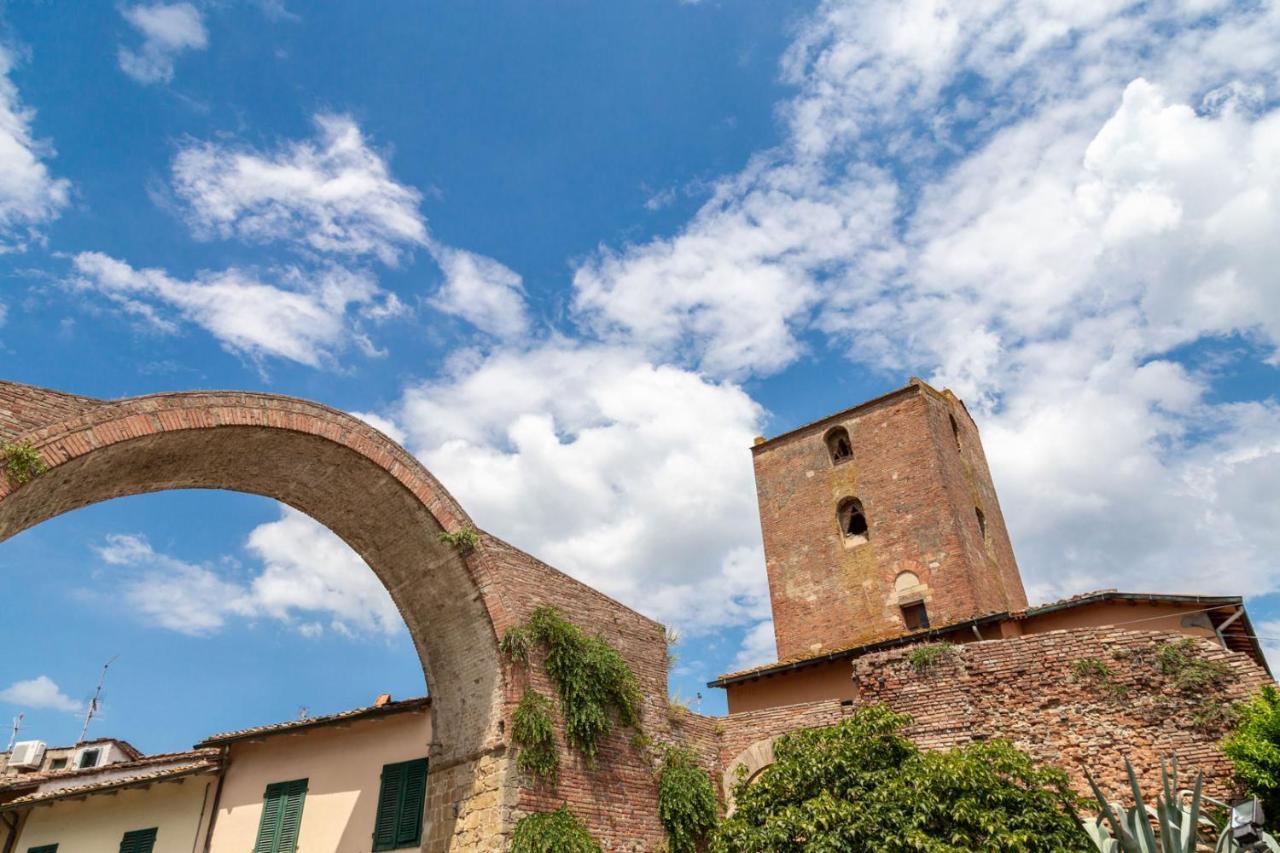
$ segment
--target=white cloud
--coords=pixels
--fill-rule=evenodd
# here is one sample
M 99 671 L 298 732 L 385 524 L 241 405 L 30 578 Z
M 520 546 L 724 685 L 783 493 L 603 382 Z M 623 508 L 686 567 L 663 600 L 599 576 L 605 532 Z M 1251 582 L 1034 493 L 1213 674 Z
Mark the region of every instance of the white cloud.
M 442 312 L 462 318 L 480 330 L 501 339 L 518 339 L 526 334 L 529 323 L 525 308 L 522 280 L 518 274 L 495 260 L 469 252 L 444 246 L 433 246 L 432 253 L 445 276 L 445 281 L 430 301 L 431 305 Z
M 763 413 L 738 386 L 711 381 L 678 367 L 654 365 L 636 351 L 605 345 L 579 345 L 555 339 L 529 349 L 500 349 L 483 358 L 463 354 L 445 377 L 408 390 L 395 416 L 410 446 L 484 527 L 591 585 L 651 615 L 696 634 L 719 626 L 751 624 L 768 616 L 767 590 L 760 551 L 749 450 Z
M 273 619 L 292 626 L 304 636 L 316 637 L 327 628 L 346 636 L 370 635 L 391 636 L 401 631 L 403 623 L 385 588 L 358 555 L 327 529 L 292 509 L 281 507 L 281 519 L 256 526 L 247 539 L 246 548 L 262 565 L 261 571 L 250 577 L 240 577 L 226 566 L 197 565 L 155 551 L 143 535 L 112 533 L 96 551 L 106 564 L 126 570 L 118 579 L 123 597 L 148 623 L 197 637 L 218 632 L 232 619 Z
M 394 180 L 383 157 L 368 146 L 358 125 L 348 116 L 321 114 L 315 116 L 316 139 L 287 144 L 274 152 L 258 152 L 243 147 L 205 142 L 188 145 L 176 155 L 172 167 L 174 190 L 186 205 L 188 222 L 199 237 L 235 237 L 252 242 L 285 241 L 318 253 L 353 256 L 372 255 L 389 264 L 396 263 L 403 250 L 428 243 L 426 223 L 418 209 L 421 193 Z
M 0 691 L 0 700 L 21 707 L 31 709 L 48 709 L 76 713 L 83 710 L 83 703 L 64 694 L 55 682 L 45 674 L 32 679 L 19 681 Z
M 1101 586 L 1249 593 L 1280 588 L 1273 557 L 1280 520 L 1257 490 L 1280 453 L 1267 428 L 1278 406 L 1260 394 L 1242 404 L 1215 403 L 1216 366 L 1189 360 L 1186 347 L 1236 341 L 1237 359 L 1279 361 L 1280 294 L 1273 282 L 1280 263 L 1280 111 L 1269 110 L 1280 87 L 1280 6 L 1221 2 L 951 3 L 935 0 L 859 3 L 829 0 L 801 25 L 783 68 L 798 94 L 779 108 L 787 133 L 782 143 L 716 183 L 712 199 L 674 236 L 595 255 L 575 276 L 577 317 L 611 340 L 725 376 L 760 375 L 784 369 L 819 339 L 861 365 L 901 379 L 914 372 L 957 388 L 978 417 L 1033 599 Z
M 38 227 L 57 218 L 69 200 L 71 186 L 66 179 L 52 177 L 44 160 L 52 155 L 52 149 L 35 139 L 32 130 L 34 111 L 22 104 L 17 88 L 9 78 L 15 61 L 12 54 L 0 45 L 0 254 L 23 249 L 30 240 L 39 239 Z
M 121 70 L 136 81 L 144 84 L 167 83 L 173 79 L 175 58 L 186 50 L 201 50 L 206 49 L 208 38 L 201 14 L 191 3 L 181 2 L 170 4 L 137 5 L 122 8 L 121 13 L 125 20 L 141 34 L 143 41 L 137 49 L 119 48 L 117 56 Z
M 257 359 L 272 355 L 315 367 L 332 361 L 337 354 L 353 343 L 370 355 L 377 352 L 361 330 L 360 317 L 378 318 L 399 313 L 397 299 L 381 290 L 369 275 L 331 266 L 312 271 L 291 267 L 271 272 L 274 283 L 267 282 L 256 272 L 234 268 L 216 272 L 201 272 L 191 281 L 176 280 L 160 269 L 137 269 L 101 253 L 87 252 L 75 256 L 75 288 L 104 296 L 159 330 L 173 333 L 183 321 L 202 327 L 220 341 L 227 350 Z
M 775 661 L 777 657 L 773 621 L 769 619 L 758 623 L 748 631 L 744 637 L 742 645 L 733 663 L 732 671 L 739 671 Z

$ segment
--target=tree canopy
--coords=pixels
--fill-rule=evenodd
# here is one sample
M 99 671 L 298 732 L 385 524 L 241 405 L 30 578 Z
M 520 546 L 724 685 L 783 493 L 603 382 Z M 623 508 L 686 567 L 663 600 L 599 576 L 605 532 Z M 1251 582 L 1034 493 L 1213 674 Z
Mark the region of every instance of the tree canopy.
M 1250 793 L 1262 801 L 1265 814 L 1272 823 L 1280 816 L 1280 692 L 1273 685 L 1265 685 L 1251 700 L 1238 706 L 1236 727 L 1222 744 L 1224 753 L 1232 760 L 1237 778 Z
M 923 752 L 901 733 L 911 719 L 880 705 L 865 706 L 834 727 L 798 731 L 781 737 L 774 745 L 775 762 L 754 780 L 741 780 L 734 789 L 736 811 L 722 823 L 713 847 L 717 853 L 763 851 L 819 853 L 854 850 L 926 851 L 930 853 L 970 853 L 974 851 L 1088 851 L 1093 849 L 1074 812 L 1077 801 L 1062 770 L 1038 765 L 1006 740 L 979 742 L 943 752 Z

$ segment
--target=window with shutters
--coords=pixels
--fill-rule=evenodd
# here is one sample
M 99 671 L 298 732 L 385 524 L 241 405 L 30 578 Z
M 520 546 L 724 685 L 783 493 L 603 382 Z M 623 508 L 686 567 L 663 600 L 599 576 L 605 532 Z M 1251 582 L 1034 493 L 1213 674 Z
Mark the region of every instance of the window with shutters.
M 426 758 L 385 765 L 382 772 L 375 827 L 373 835 L 373 851 L 384 851 L 417 846 L 421 843 L 421 838 L 428 763 Z
M 157 828 L 134 830 L 125 833 L 120 844 L 119 853 L 152 853 L 157 835 Z
M 57 843 L 48 845 L 34 846 L 29 848 L 27 853 L 57 853 L 58 845 Z
M 296 850 L 304 802 L 308 786 L 308 779 L 268 784 L 265 792 L 261 822 L 253 853 L 292 853 Z

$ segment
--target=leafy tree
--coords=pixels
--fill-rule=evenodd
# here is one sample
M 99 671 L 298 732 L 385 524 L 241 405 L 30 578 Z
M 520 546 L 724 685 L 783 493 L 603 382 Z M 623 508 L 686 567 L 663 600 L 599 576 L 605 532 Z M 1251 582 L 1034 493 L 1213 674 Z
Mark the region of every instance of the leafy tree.
M 1265 685 L 1251 700 L 1237 706 L 1237 726 L 1222 744 L 1223 751 L 1233 763 L 1236 776 L 1242 785 L 1263 802 L 1264 812 L 1272 822 L 1280 817 L 1280 692 L 1273 685 Z
M 749 784 L 745 779 L 734 788 L 736 811 L 722 823 L 713 845 L 717 853 L 764 851 L 819 853 L 854 850 L 921 851 L 928 853 L 968 853 L 972 851 L 1087 851 L 1093 848 L 1073 811 L 1077 801 L 1062 770 L 1040 766 L 1006 741 L 981 742 L 943 752 L 923 752 L 900 733 L 911 719 L 879 704 L 862 708 L 834 727 L 793 732 L 779 739 L 774 746 L 775 763 Z

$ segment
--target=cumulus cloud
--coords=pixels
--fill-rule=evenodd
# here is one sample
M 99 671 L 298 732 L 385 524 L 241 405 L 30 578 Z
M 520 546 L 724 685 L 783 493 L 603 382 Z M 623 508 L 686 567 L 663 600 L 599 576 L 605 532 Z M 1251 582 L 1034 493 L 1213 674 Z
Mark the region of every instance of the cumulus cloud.
M 121 9 L 122 16 L 142 36 L 142 44 L 136 48 L 119 47 L 117 58 L 121 70 L 136 81 L 143 84 L 168 83 L 173 79 L 175 61 L 178 55 L 189 50 L 204 50 L 207 46 L 208 38 L 201 13 L 191 3 L 182 3 L 127 6 Z
M 521 276 L 495 260 L 466 251 L 438 245 L 431 250 L 445 277 L 445 281 L 430 301 L 431 306 L 442 312 L 462 318 L 480 330 L 501 339 L 518 339 L 526 333 L 529 325 Z
M 757 621 L 769 613 L 748 452 L 763 412 L 741 389 L 674 366 L 655 365 L 635 350 L 551 339 L 530 349 L 500 349 L 484 357 L 459 356 L 445 377 L 410 388 L 394 412 L 411 448 L 469 510 L 479 525 L 521 546 L 572 575 L 654 617 L 670 621 L 690 633 Z
M 207 142 L 187 145 L 174 157 L 172 172 L 174 191 L 185 204 L 188 221 L 199 237 L 234 237 L 252 242 L 286 242 L 320 253 L 349 256 L 371 255 L 388 264 L 395 263 L 405 249 L 427 244 L 427 226 L 418 208 L 420 192 L 393 179 L 384 157 L 369 147 L 359 127 L 350 116 L 322 114 L 315 116 L 316 138 L 289 143 L 274 151 L 262 152 L 236 145 Z
M 574 279 L 576 317 L 609 340 L 723 376 L 758 376 L 782 370 L 818 342 L 885 376 L 926 375 L 961 392 L 978 418 L 1033 598 L 1062 595 L 1097 586 L 1250 593 L 1280 588 L 1271 555 L 1280 519 L 1258 495 L 1257 477 L 1280 459 L 1264 424 L 1275 416 L 1276 401 L 1263 397 L 1223 404 L 1214 393 L 1221 366 L 1189 359 L 1188 348 L 1231 342 L 1237 362 L 1278 361 L 1280 293 L 1274 286 L 1280 213 L 1277 90 L 1280 8 L 1266 4 L 1113 2 L 1094 4 L 827 1 L 799 26 L 782 68 L 796 95 L 778 107 L 786 130 L 782 143 L 715 183 L 711 198 L 675 235 L 616 250 L 604 248 L 581 265 Z
M 39 239 L 38 227 L 57 218 L 69 201 L 71 187 L 67 180 L 53 177 L 44 161 L 52 154 L 52 149 L 35 138 L 32 129 L 34 112 L 21 101 L 17 88 L 9 78 L 14 62 L 13 54 L 0 45 L 0 254 L 23 249 L 32 239 Z
M 74 257 L 77 275 L 72 285 L 82 291 L 100 294 L 162 332 L 176 332 L 182 323 L 196 324 L 212 334 L 229 350 L 256 360 L 270 355 L 317 367 L 329 361 L 352 343 L 370 355 L 377 352 L 361 328 L 361 318 L 376 320 L 398 313 L 399 301 L 379 288 L 369 275 L 336 267 L 323 267 L 314 271 L 292 266 L 270 272 L 270 282 L 257 272 L 233 267 L 219 272 L 202 272 L 190 281 L 178 280 L 157 269 L 138 269 L 101 253 L 85 252 Z
M 0 700 L 26 709 L 48 709 L 76 713 L 83 710 L 83 703 L 66 695 L 53 680 L 46 675 L 40 675 L 32 679 L 18 681 L 0 691 Z
M 144 535 L 112 533 L 96 551 L 104 563 L 125 571 L 117 580 L 124 598 L 149 624 L 197 637 L 216 633 L 234 619 L 272 619 L 291 626 L 305 636 L 314 637 L 329 629 L 344 635 L 395 636 L 404 623 L 385 589 L 362 560 L 334 534 L 302 514 L 282 507 L 280 519 L 257 526 L 248 537 L 245 549 L 262 564 L 261 571 L 246 577 L 232 565 L 194 564 L 154 550 Z

